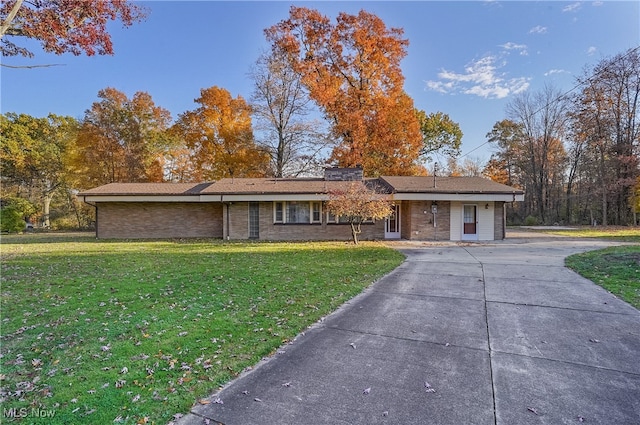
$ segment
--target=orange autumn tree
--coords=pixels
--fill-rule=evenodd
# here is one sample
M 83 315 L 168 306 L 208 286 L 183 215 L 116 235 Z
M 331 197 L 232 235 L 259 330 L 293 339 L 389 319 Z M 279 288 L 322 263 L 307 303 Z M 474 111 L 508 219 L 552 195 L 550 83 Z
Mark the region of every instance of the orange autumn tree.
M 107 28 L 109 21 L 119 20 L 125 28 L 145 18 L 147 11 L 142 7 L 128 0 L 39 0 L 35 1 L 19 0 L 3 0 L 0 6 L 0 55 L 5 56 L 19 56 L 32 57 L 33 53 L 29 49 L 32 43 L 28 43 L 29 48 L 17 45 L 18 38 L 38 40 L 45 51 L 60 54 L 69 52 L 77 56 L 84 52 L 89 56 L 96 54 L 111 56 L 114 52 L 111 38 Z
M 407 40 L 402 38 L 403 30 L 395 28 L 387 28 L 382 20 L 375 15 L 362 10 L 356 16 L 340 12 L 334 25 L 316 10 L 292 6 L 289 18 L 265 30 L 265 34 L 273 49 L 284 52 L 294 70 L 299 73 L 312 98 L 317 104 L 331 124 L 333 135 L 340 141 L 333 151 L 330 159 L 342 167 L 362 166 L 367 175 L 407 175 L 423 173 L 423 169 L 418 161 L 422 145 L 420 128 L 412 100 L 403 90 L 404 79 L 399 63 L 406 55 Z
M 163 180 L 162 162 L 164 153 L 171 145 L 165 133 L 171 123 L 171 116 L 168 110 L 156 105 L 150 95 L 145 92 L 136 92 L 131 99 L 117 89 L 108 87 L 98 92 L 99 101 L 94 102 L 81 121 L 76 144 L 76 150 L 72 156 L 69 165 L 81 188 L 116 182 L 158 182 Z
M 189 151 L 191 160 L 191 180 L 197 181 L 208 180 L 216 180 L 227 177 L 259 177 L 265 174 L 269 166 L 269 158 L 267 153 L 256 146 L 253 135 L 251 117 L 251 108 L 241 96 L 235 98 L 225 89 L 215 86 L 201 90 L 201 96 L 195 102 L 201 104 L 199 108 L 181 114 L 171 130 L 172 136 L 181 138 Z
M 357 246 L 362 223 L 368 220 L 381 220 L 391 215 L 393 202 L 389 196 L 377 192 L 374 188 L 369 188 L 363 181 L 354 181 L 345 189 L 337 189 L 329 192 L 329 199 L 325 205 L 328 212 L 336 217 L 349 223 L 351 229 L 353 241 Z

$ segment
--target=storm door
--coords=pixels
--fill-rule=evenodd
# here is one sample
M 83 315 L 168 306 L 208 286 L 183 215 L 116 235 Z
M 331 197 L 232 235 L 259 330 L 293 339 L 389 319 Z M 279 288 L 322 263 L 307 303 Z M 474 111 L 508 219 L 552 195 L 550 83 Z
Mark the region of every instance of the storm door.
M 385 239 L 400 239 L 400 204 L 394 204 L 393 207 L 393 212 L 389 217 L 385 219 Z
M 477 240 L 477 205 L 463 205 L 463 239 L 472 240 Z

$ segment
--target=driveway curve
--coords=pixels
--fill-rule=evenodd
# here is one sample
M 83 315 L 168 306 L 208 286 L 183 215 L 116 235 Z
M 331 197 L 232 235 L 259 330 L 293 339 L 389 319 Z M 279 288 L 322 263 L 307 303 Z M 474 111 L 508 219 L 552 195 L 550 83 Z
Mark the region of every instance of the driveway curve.
M 393 245 L 407 256 L 403 264 L 255 368 L 239 377 L 213 396 L 209 404 L 195 406 L 189 414 L 178 421 L 179 425 L 212 424 L 475 424 L 640 424 L 640 312 L 596 285 L 564 267 L 564 258 L 570 254 L 611 246 L 610 242 L 542 236 L 530 234 L 511 234 L 506 241 L 472 244 L 399 242 Z

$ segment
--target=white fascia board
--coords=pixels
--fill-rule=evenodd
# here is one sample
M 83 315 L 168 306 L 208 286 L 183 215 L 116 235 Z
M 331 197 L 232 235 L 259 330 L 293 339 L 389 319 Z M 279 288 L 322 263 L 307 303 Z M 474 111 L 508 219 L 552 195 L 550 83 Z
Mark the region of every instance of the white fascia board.
M 94 203 L 99 202 L 142 202 L 140 203 L 149 202 L 200 202 L 200 196 L 196 195 L 192 196 L 191 195 L 187 196 L 181 195 L 177 196 L 167 195 L 154 195 L 150 196 L 128 195 L 84 195 L 84 202 L 90 202 Z
M 480 193 L 472 194 L 446 193 L 395 193 L 392 198 L 399 201 L 406 200 L 418 200 L 445 201 L 478 201 L 482 202 L 497 201 L 511 202 L 514 201 L 524 201 L 524 194 L 484 194 Z
M 323 201 L 329 199 L 328 194 L 226 194 L 222 196 L 222 202 L 239 202 L 262 201 Z

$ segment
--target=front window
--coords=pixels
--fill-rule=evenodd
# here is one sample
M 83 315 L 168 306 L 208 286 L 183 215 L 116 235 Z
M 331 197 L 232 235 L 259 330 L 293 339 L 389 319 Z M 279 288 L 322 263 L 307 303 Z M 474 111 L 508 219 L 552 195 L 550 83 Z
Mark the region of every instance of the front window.
M 333 214 L 329 213 L 327 215 L 327 222 L 330 223 L 337 223 L 344 224 L 349 223 L 349 219 L 347 216 L 343 216 L 337 217 Z
M 311 203 L 312 207 L 312 222 L 316 223 L 320 223 L 321 221 L 321 203 L 319 202 L 313 202 Z
M 274 222 L 277 223 L 283 223 L 283 202 L 275 202 L 274 205 Z
M 310 202 L 286 202 L 286 223 L 310 223 Z
M 322 203 L 315 201 L 311 202 L 291 201 L 286 202 L 282 201 L 273 202 L 273 219 L 276 224 L 301 224 L 322 223 Z

